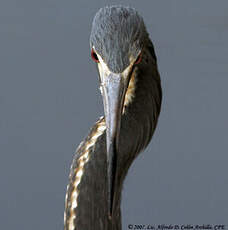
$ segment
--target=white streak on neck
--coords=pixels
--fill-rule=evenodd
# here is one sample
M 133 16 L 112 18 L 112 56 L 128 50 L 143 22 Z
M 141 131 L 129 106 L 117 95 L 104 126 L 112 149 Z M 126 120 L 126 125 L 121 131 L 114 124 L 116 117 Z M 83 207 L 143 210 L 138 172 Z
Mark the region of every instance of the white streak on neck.
M 89 151 L 92 146 L 94 146 L 99 136 L 101 136 L 106 128 L 105 123 L 106 122 L 102 121 L 103 117 L 101 117 L 97 123 L 96 121 L 97 128 L 95 132 L 91 136 L 90 140 L 85 143 L 81 143 L 86 145 L 83 153 L 81 155 L 77 160 L 78 166 L 75 170 L 75 179 L 72 184 L 73 190 L 70 196 L 70 201 L 68 202 L 68 185 L 67 188 L 66 197 L 65 201 L 66 205 L 70 210 L 70 214 L 68 222 L 66 219 L 66 211 L 65 209 L 64 218 L 64 229 L 66 229 L 73 230 L 75 229 L 75 225 L 74 222 L 77 214 L 76 209 L 78 205 L 78 201 L 77 200 L 79 193 L 78 186 L 80 183 L 83 176 L 85 164 L 89 161 L 90 156 Z M 82 145 L 80 144 L 79 148 Z

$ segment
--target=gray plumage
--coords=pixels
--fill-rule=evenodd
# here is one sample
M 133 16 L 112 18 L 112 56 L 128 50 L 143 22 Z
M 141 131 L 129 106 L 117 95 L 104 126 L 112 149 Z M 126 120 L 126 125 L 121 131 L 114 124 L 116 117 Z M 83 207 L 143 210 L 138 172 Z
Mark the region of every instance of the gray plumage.
M 96 50 L 102 57 L 105 62 L 108 66 L 111 71 L 115 73 L 119 73 L 123 71 L 129 64 L 129 54 L 136 58 L 143 47 L 144 42 L 148 37 L 142 17 L 138 14 L 136 10 L 132 8 L 117 6 L 113 6 L 111 7 L 106 7 L 99 10 L 95 16 L 92 25 L 92 29 L 90 39 L 90 44 L 91 48 L 94 46 Z
M 104 123 L 104 118 L 97 122 L 91 130 L 89 134 L 77 150 L 73 161 L 70 174 L 69 185 L 67 192 L 64 229 L 67 230 L 121 230 L 121 212 L 120 208 L 121 200 L 121 193 L 124 179 L 131 164 L 136 157 L 148 144 L 155 130 L 160 112 L 162 93 L 160 82 L 160 78 L 157 67 L 157 61 L 152 42 L 150 40 L 145 28 L 142 17 L 132 8 L 117 6 L 113 6 L 100 9 L 93 20 L 90 44 L 103 59 L 111 71 L 117 73 L 122 72 L 129 64 L 129 56 L 137 57 L 140 51 L 142 51 L 142 59 L 140 63 L 133 65 L 130 76 L 135 77 L 134 94 L 132 101 L 125 107 L 125 111 L 121 117 L 121 124 L 118 151 L 116 177 L 114 194 L 113 213 L 112 220 L 108 216 L 108 211 L 107 170 L 106 131 L 103 132 L 96 140 L 93 146 L 90 147 L 88 151 L 89 159 L 83 167 L 83 174 L 80 182 L 77 187 L 78 192 L 77 203 L 77 207 L 72 211 L 72 200 L 76 178 L 76 173 L 81 169 L 80 160 L 85 153 L 86 148 L 91 142 L 100 124 Z M 76 217 L 73 219 L 74 229 L 70 228 L 70 220 L 73 214 Z

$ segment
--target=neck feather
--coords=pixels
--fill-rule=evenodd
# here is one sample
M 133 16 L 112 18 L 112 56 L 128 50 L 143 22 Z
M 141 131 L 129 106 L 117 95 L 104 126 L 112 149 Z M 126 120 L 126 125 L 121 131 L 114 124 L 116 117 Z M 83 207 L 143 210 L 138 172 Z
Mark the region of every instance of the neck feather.
M 114 215 L 111 222 L 108 217 L 107 196 L 107 176 L 106 143 L 105 122 L 103 117 L 94 125 L 85 141 L 81 143 L 76 152 L 71 168 L 69 183 L 67 190 L 64 229 L 69 230 L 85 229 L 90 230 L 121 230 L 121 224 L 120 205 L 122 186 L 124 179 L 131 164 L 137 155 L 149 142 L 155 129 L 160 111 L 161 101 L 161 94 L 160 79 L 156 64 L 156 61 L 151 53 L 151 49 L 148 49 L 142 62 L 133 72 L 126 95 L 124 103 L 124 112 L 122 115 L 119 146 L 119 153 L 117 157 L 117 166 L 116 187 L 114 199 Z

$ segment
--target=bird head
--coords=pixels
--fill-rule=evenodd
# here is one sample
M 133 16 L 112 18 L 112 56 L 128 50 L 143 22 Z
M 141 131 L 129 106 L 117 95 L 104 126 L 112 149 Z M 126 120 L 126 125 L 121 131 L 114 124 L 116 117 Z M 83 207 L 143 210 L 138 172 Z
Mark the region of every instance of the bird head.
M 144 44 L 148 36 L 142 18 L 135 9 L 121 6 L 113 6 L 100 9 L 95 16 L 92 25 L 92 29 L 90 38 L 91 54 L 92 58 L 97 64 L 98 68 L 104 107 L 106 126 L 107 165 L 108 191 L 108 201 L 109 216 L 112 217 L 112 210 L 115 187 L 115 180 L 118 156 L 118 145 L 121 122 L 121 118 L 126 91 L 135 66 L 139 64 L 142 58 Z

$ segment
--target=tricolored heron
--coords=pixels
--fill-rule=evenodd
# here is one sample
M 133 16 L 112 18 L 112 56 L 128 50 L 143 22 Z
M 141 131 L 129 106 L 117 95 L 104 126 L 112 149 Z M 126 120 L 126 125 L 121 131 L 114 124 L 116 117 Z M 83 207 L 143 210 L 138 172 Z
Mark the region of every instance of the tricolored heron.
M 127 7 L 117 6 L 101 8 L 94 17 L 90 39 L 91 53 L 92 58 L 97 64 L 99 75 L 101 93 L 103 98 L 104 110 L 105 116 L 99 119 L 92 128 L 89 134 L 86 138 L 79 146 L 77 150 L 71 167 L 66 197 L 66 205 L 64 219 L 64 230 L 121 230 L 121 216 L 120 205 L 122 185 L 127 172 L 131 164 L 141 150 L 147 146 L 152 136 L 155 129 L 160 111 L 162 95 L 160 80 L 154 48 L 147 32 L 142 18 L 135 9 Z

